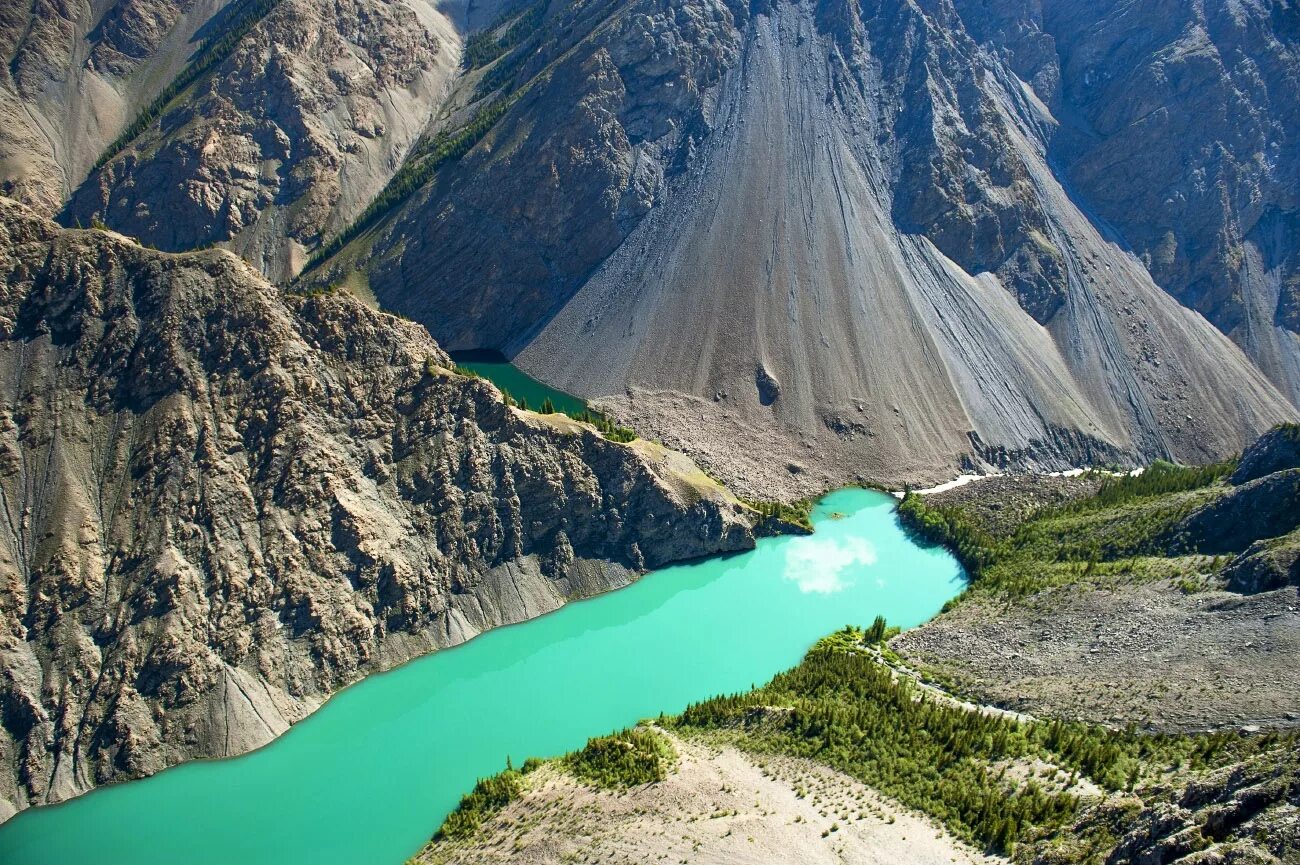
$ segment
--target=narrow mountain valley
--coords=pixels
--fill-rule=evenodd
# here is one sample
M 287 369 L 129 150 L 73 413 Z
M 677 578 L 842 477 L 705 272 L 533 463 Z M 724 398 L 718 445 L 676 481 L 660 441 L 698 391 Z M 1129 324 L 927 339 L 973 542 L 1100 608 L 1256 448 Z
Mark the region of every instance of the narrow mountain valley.
M 225 251 L 171 255 L 146 250 L 111 232 L 66 230 L 0 199 L 0 281 L 3 285 L 0 414 L 6 433 L 0 476 L 2 591 L 0 798 L 6 812 L 65 799 L 99 784 L 148 775 L 186 758 L 233 756 L 268 743 L 341 687 L 367 674 L 466 640 L 490 627 L 535 617 L 573 599 L 617 588 L 668 562 L 752 547 L 751 511 L 681 456 L 648 442 L 608 443 L 590 426 L 510 408 L 491 384 L 452 373 L 452 363 L 420 326 L 375 312 L 345 295 L 283 296 L 245 264 Z
M 997 477 L 924 497 L 909 495 L 900 509 L 905 526 L 952 546 L 973 574 L 969 589 L 932 622 L 892 637 L 884 621 L 830 635 L 813 648 L 801 665 L 752 692 L 716 698 L 549 761 L 532 760 L 478 785 L 412 863 L 615 861 L 980 861 L 1028 863 L 1290 863 L 1300 856 L 1300 715 L 1300 604 L 1300 426 L 1278 427 L 1253 445 L 1238 464 L 1191 469 L 1157 465 L 1140 477 Z M 1225 521 L 1225 506 L 1253 517 Z
M 1048 865 L 1291 865 L 1300 854 L 1300 1 L 1284 0 L 17 0 L 0 5 L 0 861 L 29 865 L 198 865 L 385 862 L 1002 862 Z

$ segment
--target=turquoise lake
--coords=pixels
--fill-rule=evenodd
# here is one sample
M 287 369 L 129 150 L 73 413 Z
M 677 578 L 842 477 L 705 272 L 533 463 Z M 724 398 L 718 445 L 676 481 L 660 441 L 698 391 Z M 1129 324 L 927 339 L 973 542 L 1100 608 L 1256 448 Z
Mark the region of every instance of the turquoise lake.
M 482 351 L 468 351 L 452 353 L 453 360 L 458 364 L 493 382 L 497 387 L 509 394 L 517 401 L 523 401 L 527 407 L 535 411 L 542 407 L 544 400 L 549 398 L 558 412 L 579 415 L 587 408 L 587 401 L 550 387 L 526 374 L 497 353 Z
M 349 687 L 270 746 L 241 758 L 184 764 L 142 781 L 108 787 L 61 805 L 27 811 L 0 827 L 0 863 L 15 865 L 399 865 L 421 846 L 477 778 L 503 769 L 506 759 L 559 754 L 581 746 L 587 739 L 710 696 L 748 688 L 797 663 L 813 641 L 846 624 L 868 624 L 878 614 L 905 628 L 926 621 L 965 586 L 964 573 L 945 550 L 916 546 L 897 524 L 892 497 L 868 490 L 842 490 L 824 497 L 814 510 L 815 535 L 760 540 L 755 551 L 657 570 L 626 589 L 574 604 L 527 623 L 500 629 Z

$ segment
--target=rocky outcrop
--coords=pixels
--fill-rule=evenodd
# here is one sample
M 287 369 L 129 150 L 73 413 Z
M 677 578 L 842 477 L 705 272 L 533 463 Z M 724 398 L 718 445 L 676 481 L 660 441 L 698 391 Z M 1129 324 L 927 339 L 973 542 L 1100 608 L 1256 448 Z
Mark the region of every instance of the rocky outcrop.
M 1238 466 L 1231 476 L 1231 483 L 1243 484 L 1272 473 L 1300 467 L 1300 424 L 1284 424 L 1274 428 L 1259 438 L 1244 451 Z
M 1209 772 L 1180 772 L 1173 780 L 1143 788 L 1138 795 L 1112 795 L 1084 809 L 1080 819 L 1054 842 L 1040 842 L 1034 851 L 1021 851 L 1015 861 L 1043 865 L 1072 861 L 1104 861 L 1110 865 L 1144 865 L 1148 863 L 1257 863 L 1290 862 L 1300 850 L 1300 836 L 1292 816 L 1300 801 L 1300 768 L 1293 747 L 1285 743 L 1261 755 L 1234 762 Z
M 108 3 L 60 2 L 53 0 L 38 0 L 32 3 L 7 3 L 0 11 L 0 54 L 6 62 L 0 66 L 0 193 L 27 203 L 44 213 L 53 214 L 86 175 L 109 142 L 184 68 L 205 38 L 227 22 L 222 11 L 245 5 L 214 0 L 118 0 Z
M 1300 530 L 1279 538 L 1269 538 L 1256 541 L 1227 565 L 1222 574 L 1230 590 L 1246 594 L 1254 594 L 1282 588 L 1288 585 L 1300 586 Z
M 1293 4 L 1216 1 L 1190 4 L 1163 0 L 1134 9 L 1116 0 L 1085 4 L 1061 0 L 1043 0 L 1041 24 L 1057 47 L 1061 132 L 1053 147 L 1067 177 L 1099 218 L 1116 227 L 1158 283 L 1234 338 L 1294 400 L 1300 399 L 1300 336 L 1295 315 L 1300 277 L 1300 90 L 1300 13 Z
M 1175 530 L 1175 536 L 1190 548 L 1207 553 L 1239 552 L 1257 540 L 1282 536 L 1300 527 L 1300 469 L 1289 469 L 1269 474 L 1238 486 L 1199 509 L 1180 522 Z
M 224 242 L 274 280 L 292 277 L 322 240 L 343 229 L 388 182 L 440 102 L 459 64 L 460 34 L 438 5 L 420 0 L 354 0 L 324 5 L 306 0 L 280 0 L 242 40 L 227 59 L 195 85 L 136 140 L 84 182 L 69 202 L 63 221 L 89 225 L 95 218 L 164 250 L 186 250 Z
M 5 812 L 78 794 L 98 784 L 145 775 L 187 758 L 238 754 L 269 741 L 347 682 L 432 650 L 462 642 L 487 628 L 545 613 L 572 598 L 615 588 L 666 562 L 753 545 L 745 508 L 683 458 L 650 443 L 614 444 L 577 422 L 509 409 L 492 385 L 452 374 L 449 360 L 421 326 L 372 311 L 346 295 L 283 296 L 237 258 L 220 250 L 176 256 L 145 249 L 109 232 L 64 230 L 0 199 L 0 749 L 0 808 Z
M 651 0 L 631 4 L 608 1 L 589 4 L 549 3 L 535 35 L 517 50 L 523 67 L 502 89 L 518 94 L 519 101 L 500 129 L 464 159 L 456 173 L 399 215 L 379 246 L 371 277 L 383 302 L 397 303 L 414 318 L 442 321 L 440 341 L 451 350 L 486 346 L 513 347 L 522 334 L 563 304 L 662 197 L 665 174 L 677 170 L 681 150 L 706 132 L 702 111 L 706 94 L 737 56 L 741 37 L 734 24 L 747 13 L 741 4 L 712 0 L 685 3 Z M 410 239 L 409 253 L 389 255 L 402 236 Z M 402 291 L 397 286 L 416 273 L 421 275 L 414 290 Z

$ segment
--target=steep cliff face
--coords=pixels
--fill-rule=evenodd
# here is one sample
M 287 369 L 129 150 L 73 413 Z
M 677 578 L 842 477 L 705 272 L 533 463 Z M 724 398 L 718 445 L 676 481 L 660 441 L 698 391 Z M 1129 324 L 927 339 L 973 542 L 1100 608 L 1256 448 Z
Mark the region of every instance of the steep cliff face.
M 0 199 L 0 766 L 0 813 L 69 797 L 100 783 L 145 775 L 186 758 L 238 754 L 267 742 L 345 683 L 498 625 L 542 614 L 568 600 L 624 585 L 644 570 L 670 561 L 753 545 L 744 508 L 685 459 L 648 442 L 614 445 L 578 423 L 507 409 L 494 387 L 449 373 L 450 361 L 420 326 L 371 311 L 348 296 L 282 296 L 236 257 L 217 251 L 177 256 L 146 250 L 106 231 L 66 231 Z
M 499 347 L 549 383 L 603 400 L 643 429 L 699 453 L 724 477 L 749 489 L 813 489 L 858 475 L 902 482 L 950 475 L 957 466 L 1046 465 L 1172 457 L 1192 461 L 1232 452 L 1296 409 L 1235 344 L 1172 297 L 1056 169 L 1062 94 L 1060 58 L 1028 6 L 985 17 L 980 32 L 966 26 L 967 3 L 828 0 L 739 5 L 715 0 L 642 0 L 610 7 L 584 6 L 583 35 L 548 53 L 549 32 L 567 32 L 568 4 L 548 3 L 538 39 L 496 62 L 514 71 L 494 81 L 508 111 L 465 156 L 446 165 L 381 225 L 313 277 L 328 283 L 362 267 L 381 302 L 426 321 L 448 347 Z

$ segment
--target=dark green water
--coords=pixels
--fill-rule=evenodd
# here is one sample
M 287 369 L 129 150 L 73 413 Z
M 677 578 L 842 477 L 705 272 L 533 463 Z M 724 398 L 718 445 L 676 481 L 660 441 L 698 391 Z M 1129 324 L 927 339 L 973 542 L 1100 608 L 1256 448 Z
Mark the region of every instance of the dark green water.
M 541 408 L 543 401 L 549 398 L 558 412 L 576 415 L 588 408 L 584 400 L 550 387 L 526 374 L 494 352 L 471 351 L 454 353 L 452 357 L 459 365 L 475 372 L 512 396 L 516 401 L 525 400 L 528 407 L 535 411 Z
M 678 566 L 652 573 L 631 587 L 567 607 L 531 622 L 498 630 L 348 688 L 273 744 L 244 758 L 186 764 L 145 780 L 106 788 L 65 804 L 25 812 L 0 828 L 0 863 L 10 865 L 397 865 L 422 845 L 477 778 L 501 770 L 507 758 L 564 753 L 594 736 L 707 697 L 748 688 L 795 664 L 815 639 L 845 624 L 867 624 L 878 613 L 897 625 L 914 626 L 929 618 L 965 585 L 960 568 L 946 552 L 915 546 L 899 527 L 889 495 L 847 489 L 825 497 L 814 510 L 815 536 L 763 539 L 753 552 Z

